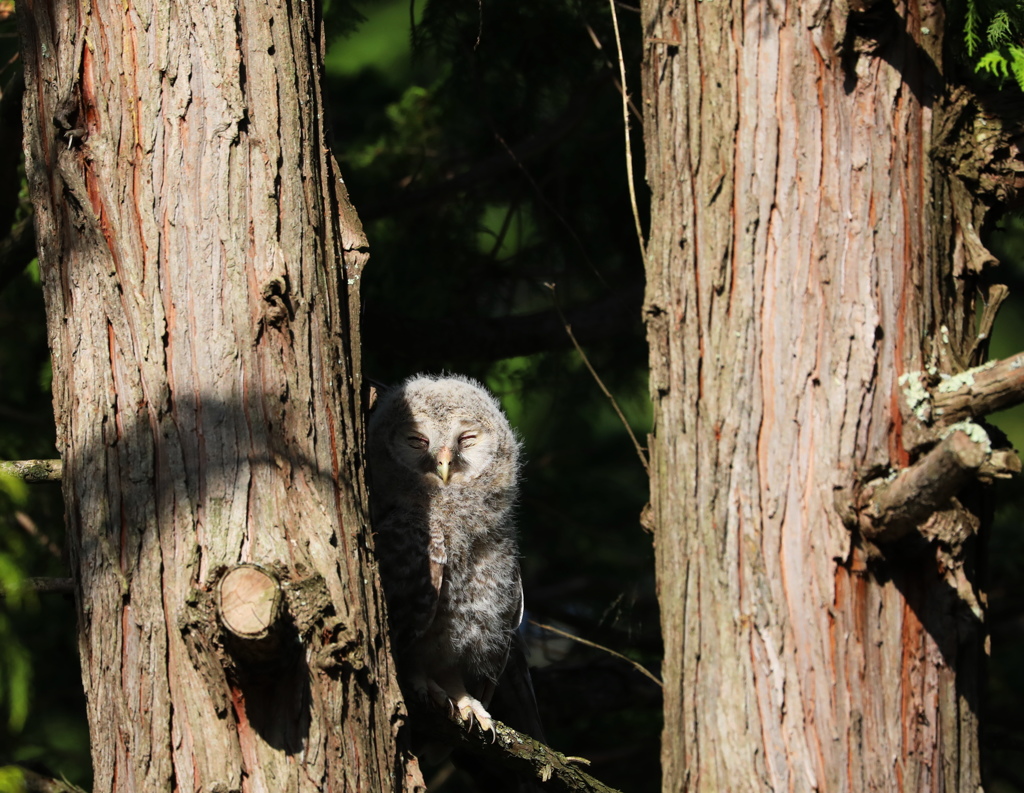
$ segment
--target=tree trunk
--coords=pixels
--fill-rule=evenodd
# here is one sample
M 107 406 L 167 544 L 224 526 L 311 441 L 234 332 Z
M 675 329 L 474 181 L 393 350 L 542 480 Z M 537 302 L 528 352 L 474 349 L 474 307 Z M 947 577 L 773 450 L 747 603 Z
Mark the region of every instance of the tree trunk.
M 415 762 L 406 762 L 395 744 L 401 706 L 386 646 L 379 592 L 365 515 L 357 292 L 365 240 L 325 140 L 320 78 L 323 41 L 316 3 L 18 0 L 26 79 L 26 167 L 36 218 L 54 372 L 54 395 L 79 612 L 80 650 L 92 740 L 95 791 L 361 791 L 403 789 L 420 782 Z M 278 622 L 261 636 L 231 634 L 240 598 L 258 596 L 251 586 L 217 590 L 222 576 L 242 563 L 255 563 L 278 600 L 263 615 Z
M 976 790 L 980 782 L 977 727 L 981 633 L 970 558 L 978 522 L 967 494 L 948 502 L 920 531 L 948 538 L 930 543 L 920 533 L 894 544 L 870 544 L 858 528 L 871 512 L 871 480 L 880 487 L 939 437 L 909 433 L 905 372 L 958 373 L 975 351 L 974 298 L 979 270 L 990 262 L 976 235 L 977 215 L 964 190 L 929 154 L 948 116 L 941 56 L 942 8 L 932 2 L 844 4 L 676 0 L 643 0 L 645 132 L 648 176 L 653 196 L 646 304 L 655 423 L 652 445 L 652 500 L 665 653 L 664 790 L 720 791 Z

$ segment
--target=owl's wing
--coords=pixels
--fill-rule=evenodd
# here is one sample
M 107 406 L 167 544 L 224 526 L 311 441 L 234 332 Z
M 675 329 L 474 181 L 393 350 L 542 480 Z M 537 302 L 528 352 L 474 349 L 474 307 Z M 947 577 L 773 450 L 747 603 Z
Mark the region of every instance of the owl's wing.
M 493 696 L 493 712 L 496 718 L 505 722 L 515 729 L 525 732 L 538 740 L 544 741 L 544 732 L 540 718 L 537 703 L 527 662 L 527 646 L 518 628 L 524 616 L 524 603 L 520 573 L 518 565 L 516 569 L 515 585 L 519 593 L 519 606 L 510 631 L 510 645 L 504 668 Z

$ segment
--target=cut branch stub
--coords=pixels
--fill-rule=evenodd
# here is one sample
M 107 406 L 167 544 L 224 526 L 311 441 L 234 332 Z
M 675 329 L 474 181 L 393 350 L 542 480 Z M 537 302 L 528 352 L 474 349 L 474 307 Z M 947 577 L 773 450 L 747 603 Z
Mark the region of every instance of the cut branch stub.
M 255 661 L 267 660 L 275 655 L 278 649 L 284 613 L 282 588 L 276 576 L 261 567 L 251 564 L 243 564 L 232 568 L 223 575 L 218 585 L 216 606 L 219 619 L 226 632 L 234 640 L 229 643 L 234 653 Z
M 866 488 L 862 502 L 860 527 L 863 535 L 874 542 L 891 542 L 905 536 L 916 529 L 936 511 L 948 505 L 949 501 L 966 484 L 974 478 L 989 456 L 985 441 L 974 440 L 965 432 L 956 430 L 913 465 L 903 470 L 890 482 L 881 482 Z

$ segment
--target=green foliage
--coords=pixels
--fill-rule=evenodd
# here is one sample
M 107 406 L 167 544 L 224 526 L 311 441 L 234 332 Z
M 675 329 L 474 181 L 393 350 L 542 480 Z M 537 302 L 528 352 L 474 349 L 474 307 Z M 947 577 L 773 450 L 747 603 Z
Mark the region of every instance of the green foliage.
M 1004 85 L 1011 81 L 1024 90 L 1024 50 L 1021 46 L 1024 29 L 1024 4 L 1016 0 L 954 0 L 950 5 L 950 32 L 954 33 L 959 28 L 962 32 L 963 55 L 977 73 Z
M 966 52 L 971 58 L 975 57 L 981 44 L 981 40 L 979 32 L 981 25 L 981 21 L 977 6 L 975 2 L 968 2 L 966 10 L 964 24 L 964 39 Z
M 13 766 L 4 766 L 0 768 L 0 793 L 24 793 L 28 789 L 24 774 L 20 768 Z
M 354 32 L 366 18 L 361 14 L 350 0 L 322 0 L 321 4 L 326 38 L 330 42 Z

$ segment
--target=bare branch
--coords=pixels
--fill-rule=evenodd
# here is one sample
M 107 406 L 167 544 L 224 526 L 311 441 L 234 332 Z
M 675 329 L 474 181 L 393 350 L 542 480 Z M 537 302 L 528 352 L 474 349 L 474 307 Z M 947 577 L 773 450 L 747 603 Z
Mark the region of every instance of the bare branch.
M 951 498 L 966 484 L 974 478 L 989 454 L 984 442 L 974 440 L 965 432 L 958 430 L 950 435 L 913 465 L 903 470 L 890 482 L 880 482 L 865 489 L 861 514 L 860 527 L 864 537 L 877 542 L 889 542 L 899 539 L 914 530 L 936 511 L 948 505 Z
M 20 766 L 8 766 L 8 770 L 13 771 L 15 778 L 11 780 L 14 785 L 13 789 L 23 791 L 27 793 L 86 793 L 83 789 L 65 780 L 60 780 L 40 774 Z
M 633 162 L 630 133 L 629 98 L 626 79 L 625 65 L 619 28 L 615 0 L 609 0 L 616 42 L 620 75 L 623 110 L 627 180 L 631 204 L 642 261 L 646 259 L 646 245 L 638 210 L 633 169 Z
M 74 580 L 70 578 L 33 577 L 24 580 L 22 587 L 24 591 L 31 591 L 37 594 L 70 594 L 74 592 Z M 4 591 L 0 588 L 0 599 L 5 597 Z
M 940 383 L 933 391 L 932 417 L 938 426 L 947 426 L 968 418 L 977 418 L 1024 402 L 1024 352 L 1003 360 L 991 362 L 954 376 Z
M 270 572 L 252 564 L 241 564 L 225 572 L 218 585 L 217 609 L 222 625 L 235 636 L 245 640 L 261 639 L 267 636 L 281 617 L 283 600 L 281 587 L 277 579 Z
M 529 620 L 530 624 L 540 628 L 572 640 L 584 645 L 589 646 L 607 653 L 630 664 L 641 673 L 656 683 L 659 687 L 663 687 L 661 680 L 639 663 L 609 648 L 547 624 L 540 623 L 534 620 Z
M 31 483 L 51 481 L 60 481 L 62 477 L 62 461 L 58 459 L 44 460 L 0 461 L 0 475 L 6 475 Z
M 288 645 L 285 635 L 289 626 L 285 619 L 284 593 L 279 579 L 268 570 L 255 564 L 246 563 L 234 566 L 224 572 L 218 583 L 216 591 L 216 610 L 219 621 L 225 631 L 225 645 L 235 660 L 247 665 L 278 662 L 282 654 L 282 648 Z
M 603 393 L 610 402 L 633 444 L 643 467 L 645 472 L 649 474 L 649 463 L 644 449 L 637 439 L 618 403 L 591 364 L 583 349 L 573 333 L 571 326 L 563 314 L 557 299 L 556 285 L 552 283 L 544 284 L 551 290 L 554 307 L 563 323 L 565 331 L 581 358 L 583 362 Z

